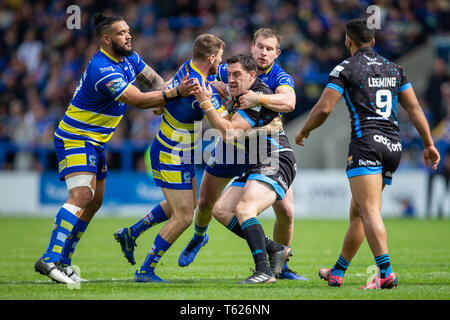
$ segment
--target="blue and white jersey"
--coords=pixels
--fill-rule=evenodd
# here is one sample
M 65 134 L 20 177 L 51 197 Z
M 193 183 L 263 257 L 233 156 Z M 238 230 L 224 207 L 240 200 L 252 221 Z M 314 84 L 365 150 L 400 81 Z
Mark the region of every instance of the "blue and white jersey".
M 134 51 L 130 57 L 124 57 L 122 61 L 118 61 L 101 48 L 91 59 L 77 87 L 71 102 L 54 135 L 63 140 L 84 140 L 98 146 L 103 147 L 105 143 L 109 141 L 122 118 L 127 107 L 127 104 L 117 101 L 120 97 L 131 85 L 135 83 L 136 77 L 142 72 L 146 65 L 140 56 Z

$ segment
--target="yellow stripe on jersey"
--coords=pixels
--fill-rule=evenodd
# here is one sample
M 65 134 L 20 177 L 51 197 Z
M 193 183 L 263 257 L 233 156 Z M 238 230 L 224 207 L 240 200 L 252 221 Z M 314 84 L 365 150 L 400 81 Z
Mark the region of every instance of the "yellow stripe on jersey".
M 88 124 L 100 126 L 108 128 L 116 128 L 122 119 L 123 115 L 119 116 L 114 116 L 102 114 L 81 109 L 78 108 L 72 105 L 71 104 L 66 112 L 66 115 L 78 121 Z
M 112 136 L 114 132 L 107 134 L 89 131 L 77 128 L 74 127 L 67 124 L 63 121 L 61 121 L 59 125 L 59 128 L 71 134 L 89 137 L 90 138 L 101 143 L 105 143 L 109 141 Z
M 130 82 L 126 87 L 120 94 L 121 95 L 119 95 L 115 98 L 114 98 L 117 102 L 119 98 L 130 88 L 131 84 Z
M 163 119 L 164 119 L 173 127 L 179 129 L 183 129 L 192 131 L 195 129 L 195 125 L 192 123 L 184 123 L 180 122 L 177 120 L 171 115 L 167 109 L 166 108 L 163 115 Z
M 68 141 L 66 140 L 73 141 L 77 141 L 75 140 L 71 140 L 64 138 L 60 136 L 55 132 L 54 136 L 55 135 L 58 138 L 62 140 L 64 141 L 62 142 Z M 102 145 L 93 141 L 84 141 L 82 142 L 87 142 L 92 144 L 96 146 L 100 146 L 101 147 Z
M 293 90 L 295 94 L 295 91 L 291 86 L 287 85 L 282 85 L 278 86 L 275 90 L 275 93 L 277 89 L 281 87 L 286 87 L 292 90 L 292 92 Z
M 177 143 L 186 144 L 190 144 L 194 142 L 199 138 L 200 132 L 198 131 L 194 133 L 191 133 L 186 130 L 182 131 L 181 130 L 177 130 L 168 125 L 165 121 L 161 121 L 160 130 L 164 135 L 164 136 L 173 141 Z
M 76 166 L 87 165 L 87 163 L 86 154 L 73 154 L 71 155 L 67 155 L 66 157 L 67 163 L 67 167 Z
M 181 171 L 176 171 L 162 170 L 160 171 L 161 175 L 161 180 L 171 183 L 182 183 L 181 175 Z
M 181 159 L 179 156 L 169 153 L 161 151 L 160 152 L 159 157 L 160 163 L 165 164 L 177 165 L 181 165 Z
M 159 136 L 159 132 L 161 132 L 160 130 L 156 136 L 156 137 L 161 144 L 170 149 L 178 151 L 188 151 L 193 150 L 197 146 L 196 144 L 192 146 L 188 147 L 178 147 L 172 146 L 167 143 L 160 138 Z
M 63 138 L 64 148 L 66 150 L 74 148 L 84 148 L 85 146 L 85 141 L 81 140 L 64 140 Z

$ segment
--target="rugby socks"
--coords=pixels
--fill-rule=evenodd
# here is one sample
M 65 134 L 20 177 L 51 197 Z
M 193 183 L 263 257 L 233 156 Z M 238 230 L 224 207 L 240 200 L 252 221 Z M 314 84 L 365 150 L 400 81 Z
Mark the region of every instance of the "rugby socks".
M 380 273 L 380 277 L 381 279 L 385 279 L 387 277 L 393 272 L 390 262 L 389 254 L 385 254 L 374 258 L 377 266 L 378 266 Z
M 60 209 L 57 214 L 54 221 L 53 228 L 50 239 L 49 244 L 47 249 L 43 255 L 43 259 L 46 263 L 53 262 L 58 262 L 66 240 L 78 219 L 72 212 L 72 207 L 76 207 L 69 204 L 64 204 Z
M 236 216 L 233 216 L 232 218 L 226 227 L 228 229 L 238 236 L 242 238 L 244 238 L 244 235 L 241 227 L 238 221 Z
M 199 227 L 196 223 L 194 226 L 194 235 L 192 240 L 198 243 L 201 243 L 203 240 L 209 225 L 208 225 L 205 227 Z
M 160 260 L 163 254 L 170 248 L 172 244 L 163 239 L 158 233 L 156 237 L 153 245 L 140 269 L 140 273 L 154 273 L 154 270 L 156 266 Z
M 63 266 L 67 266 L 71 265 L 73 254 L 77 245 L 85 231 L 89 223 L 78 218 L 74 225 L 70 233 L 65 242 L 60 259 L 60 261 Z
M 284 246 L 272 240 L 265 235 L 264 234 L 265 239 L 266 249 L 268 253 L 274 253 L 280 251 L 284 249 Z
M 131 236 L 135 239 L 141 235 L 144 232 L 153 226 L 164 221 L 169 220 L 160 204 L 159 204 L 153 208 L 150 213 L 149 213 L 130 227 Z
M 266 248 L 264 231 L 262 227 L 256 217 L 245 220 L 241 225 L 242 230 L 244 236 L 251 251 L 254 260 L 255 266 L 256 271 L 260 271 L 265 273 L 271 275 L 272 273 L 269 266 L 266 253 Z
M 344 277 L 344 274 L 348 267 L 350 263 L 350 261 L 348 261 L 340 255 L 336 263 L 331 270 L 331 272 L 333 276 L 337 276 Z

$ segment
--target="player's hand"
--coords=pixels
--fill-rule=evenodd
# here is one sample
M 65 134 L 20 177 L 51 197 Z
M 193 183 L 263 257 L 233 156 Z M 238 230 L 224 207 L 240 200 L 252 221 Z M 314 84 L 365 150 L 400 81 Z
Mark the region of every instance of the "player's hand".
M 228 92 L 227 92 L 225 83 L 224 83 L 221 81 L 214 81 L 210 82 L 210 85 L 214 87 L 218 93 L 220 97 L 222 100 L 227 98 L 228 96 Z
M 296 136 L 296 144 L 302 146 L 304 146 L 304 139 L 308 138 L 309 137 L 309 133 L 305 133 L 301 130 L 300 129 Z
M 251 90 L 246 90 L 241 96 L 239 99 L 239 103 L 240 105 L 239 109 L 247 109 L 252 108 L 258 105 L 259 103 L 259 101 L 258 94 Z
M 267 132 L 279 132 L 283 129 L 283 125 L 281 120 L 279 117 L 275 117 L 269 124 L 265 126 Z
M 436 146 L 430 146 L 425 148 L 424 147 L 423 155 L 426 167 L 429 167 L 431 164 L 432 169 L 435 170 L 436 170 L 438 165 L 440 162 L 440 156 L 439 151 L 434 147 Z
M 199 89 L 195 95 L 195 97 L 198 103 L 201 103 L 208 100 L 211 100 L 213 92 L 211 87 L 209 84 L 207 85 L 204 78 L 202 78 L 202 82 L 200 86 L 199 84 Z M 196 81 L 198 82 L 197 78 Z
M 158 106 L 152 109 L 153 113 L 153 114 L 158 116 L 164 113 L 165 108 L 164 104 L 163 106 Z
M 199 88 L 199 84 L 198 81 L 194 81 L 197 79 L 193 78 L 189 79 L 188 80 L 189 74 L 188 72 L 183 79 L 181 81 L 177 88 L 178 91 L 180 96 L 184 97 L 194 95 L 198 92 Z

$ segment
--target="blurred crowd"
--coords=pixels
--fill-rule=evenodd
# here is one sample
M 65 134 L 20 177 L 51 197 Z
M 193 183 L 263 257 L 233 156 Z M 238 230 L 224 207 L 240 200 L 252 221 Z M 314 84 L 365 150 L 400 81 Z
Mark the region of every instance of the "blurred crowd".
M 421 1 L 417 0 L 377 1 L 351 0 L 294 0 L 290 1 L 272 0 L 234 0 L 230 1 L 188 0 L 130 0 L 108 1 L 80 0 L 75 3 L 81 8 L 81 29 L 68 30 L 66 21 L 70 14 L 65 11 L 72 1 L 46 0 L 37 1 L 3 0 L 0 4 L 0 124 L 0 169 L 57 169 L 56 160 L 52 152 L 44 152 L 53 148 L 53 132 L 64 113 L 88 62 L 98 49 L 98 43 L 92 21 L 93 16 L 97 11 L 109 15 L 122 15 L 132 28 L 132 46 L 165 80 L 170 79 L 180 65 L 191 56 L 192 44 L 198 34 L 208 32 L 221 37 L 227 44 L 224 59 L 232 53 L 248 52 L 253 32 L 260 27 L 273 27 L 283 35 L 281 46 L 282 53 L 277 62 L 295 79 L 297 99 L 296 110 L 284 118 L 289 121 L 309 110 L 317 99 L 327 81 L 329 71 L 347 56 L 344 45 L 345 21 L 362 15 L 371 3 L 382 7 L 381 24 L 383 29 L 376 34 L 376 50 L 386 57 L 395 60 L 434 34 L 450 32 L 449 3 L 444 0 Z M 436 60 L 429 88 L 423 102 L 432 127 L 442 128 L 439 134 L 448 140 L 448 125 L 450 98 L 450 89 L 447 60 Z M 125 142 L 140 146 L 150 143 L 159 128 L 160 118 L 151 112 L 129 108 L 111 141 L 111 146 L 119 146 Z M 408 134 L 410 128 L 406 128 L 406 137 L 413 147 L 417 134 Z M 134 166 L 143 171 L 142 157 L 137 157 Z M 111 168 L 121 161 L 112 159 Z M 415 166 L 415 160 L 405 162 Z

